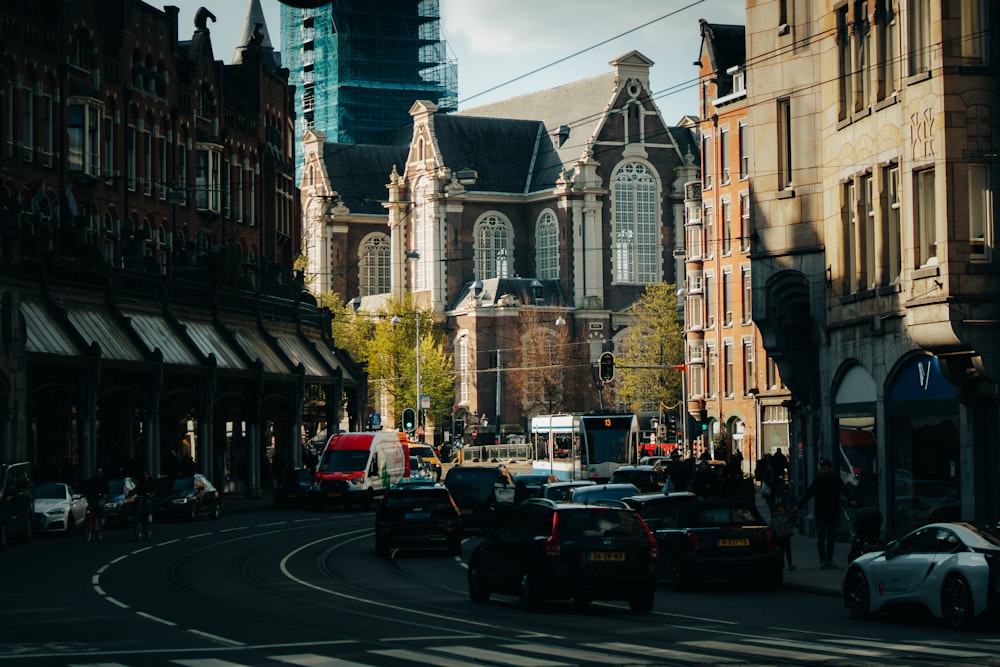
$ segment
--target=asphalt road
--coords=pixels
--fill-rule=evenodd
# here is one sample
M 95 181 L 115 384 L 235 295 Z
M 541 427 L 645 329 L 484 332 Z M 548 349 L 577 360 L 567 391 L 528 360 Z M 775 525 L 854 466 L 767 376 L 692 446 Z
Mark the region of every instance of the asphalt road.
M 472 604 L 467 598 L 465 560 L 476 538 L 467 541 L 462 559 L 439 554 L 395 554 L 388 561 L 373 558 L 372 512 L 261 509 L 253 512 L 230 512 L 217 521 L 155 525 L 152 542 L 135 543 L 129 530 L 111 530 L 101 543 L 84 544 L 79 538 L 38 538 L 30 545 L 14 544 L 0 554 L 4 577 L 0 608 L 0 665 L 186 665 L 190 667 L 233 667 L 241 665 L 516 665 L 550 667 L 561 665 L 710 664 L 939 665 L 995 665 L 1000 632 L 990 630 L 955 635 L 919 612 L 862 623 L 850 618 L 837 599 L 795 591 L 718 586 L 683 595 L 661 586 L 651 615 L 633 616 L 624 604 L 598 602 L 581 611 L 569 603 L 552 603 L 539 612 L 524 612 L 513 599 L 496 596 L 488 604 Z

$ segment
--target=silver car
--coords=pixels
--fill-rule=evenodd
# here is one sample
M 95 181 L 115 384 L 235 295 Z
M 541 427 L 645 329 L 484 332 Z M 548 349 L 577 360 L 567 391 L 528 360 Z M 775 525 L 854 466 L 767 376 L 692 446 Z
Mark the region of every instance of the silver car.
M 80 494 L 75 492 L 68 484 L 56 482 L 39 483 L 35 488 L 33 520 L 33 529 L 38 532 L 60 533 L 68 535 L 83 525 L 88 501 Z

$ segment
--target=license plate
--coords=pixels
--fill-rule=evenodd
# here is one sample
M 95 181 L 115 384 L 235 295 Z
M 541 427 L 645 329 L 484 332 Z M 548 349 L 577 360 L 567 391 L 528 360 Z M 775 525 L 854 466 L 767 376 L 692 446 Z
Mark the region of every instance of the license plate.
M 462 508 L 460 511 L 462 515 L 469 514 L 473 514 L 473 509 L 471 508 Z
M 720 539 L 718 543 L 719 547 L 738 547 L 749 546 L 750 542 L 749 538 L 732 538 L 728 539 Z
M 625 556 L 624 552 L 605 552 L 590 552 L 589 557 L 589 561 L 625 561 Z
M 341 497 L 342 494 L 339 492 L 329 492 L 325 495 L 330 498 L 337 498 Z
M 426 519 L 430 518 L 430 512 L 409 512 L 404 514 L 404 519 L 415 520 Z

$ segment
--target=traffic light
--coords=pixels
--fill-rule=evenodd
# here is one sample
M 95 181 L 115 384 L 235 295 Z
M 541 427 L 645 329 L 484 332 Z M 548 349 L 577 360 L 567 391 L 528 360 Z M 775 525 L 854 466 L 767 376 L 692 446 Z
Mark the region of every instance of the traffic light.
M 615 358 L 613 352 L 603 352 L 600 358 L 599 367 L 599 372 L 601 380 L 606 383 L 613 380 L 615 372 Z
M 454 429 L 453 438 L 457 440 L 462 440 L 464 435 L 465 424 L 464 419 L 455 419 L 454 424 Z
M 412 408 L 405 408 L 402 413 L 402 420 L 403 430 L 412 435 L 414 433 L 416 426 L 416 411 Z
M 668 415 L 667 419 L 666 434 L 666 442 L 670 444 L 674 444 L 678 442 L 678 433 L 679 435 L 677 417 L 673 415 Z

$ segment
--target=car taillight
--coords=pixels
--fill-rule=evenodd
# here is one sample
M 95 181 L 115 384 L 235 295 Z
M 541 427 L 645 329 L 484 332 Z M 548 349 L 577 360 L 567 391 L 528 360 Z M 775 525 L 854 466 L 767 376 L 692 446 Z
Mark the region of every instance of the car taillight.
M 697 534 L 688 532 L 684 536 L 684 548 L 689 551 L 697 551 L 700 547 L 699 539 Z
M 561 554 L 561 543 L 559 534 L 558 517 L 558 513 L 553 513 L 552 528 L 550 536 L 545 540 L 544 547 L 544 553 L 547 559 L 558 559 Z
M 648 540 L 649 542 L 649 556 L 651 562 L 656 562 L 658 558 L 658 544 L 655 538 L 644 521 L 640 519 Z
M 765 533 L 765 542 L 767 550 L 778 548 L 778 541 L 776 533 L 772 529 L 768 528 Z

